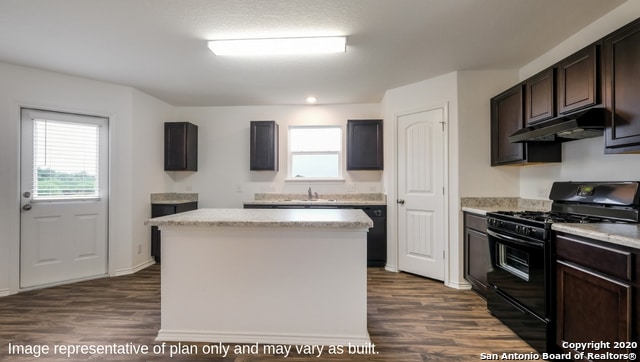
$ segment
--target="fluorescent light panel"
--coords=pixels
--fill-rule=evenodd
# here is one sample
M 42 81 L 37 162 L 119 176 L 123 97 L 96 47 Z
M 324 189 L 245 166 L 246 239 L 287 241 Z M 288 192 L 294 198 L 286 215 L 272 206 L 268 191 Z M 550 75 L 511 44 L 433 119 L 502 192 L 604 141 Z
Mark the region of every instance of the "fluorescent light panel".
M 217 55 L 277 55 L 310 54 L 337 53 L 346 52 L 346 37 L 341 36 L 335 37 L 320 37 L 298 38 L 275 38 L 253 39 L 221 40 L 208 41 L 208 46 L 213 53 Z

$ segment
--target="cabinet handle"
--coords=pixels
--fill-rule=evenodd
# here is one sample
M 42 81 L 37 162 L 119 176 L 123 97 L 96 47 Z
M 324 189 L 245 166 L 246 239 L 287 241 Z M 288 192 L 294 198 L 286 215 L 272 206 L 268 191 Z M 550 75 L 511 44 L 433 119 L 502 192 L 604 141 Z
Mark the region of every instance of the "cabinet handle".
M 398 199 L 397 202 L 399 204 L 404 204 L 405 202 L 406 201 L 402 199 Z

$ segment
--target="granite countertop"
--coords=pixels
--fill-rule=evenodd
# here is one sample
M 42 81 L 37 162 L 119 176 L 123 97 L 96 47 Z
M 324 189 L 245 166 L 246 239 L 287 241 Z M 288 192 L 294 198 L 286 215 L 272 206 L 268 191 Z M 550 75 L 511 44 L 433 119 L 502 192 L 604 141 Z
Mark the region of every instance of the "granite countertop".
M 465 212 L 468 212 L 480 215 L 485 215 L 489 212 L 506 211 L 524 211 L 526 210 L 518 206 L 464 206 L 460 209 Z
M 539 211 L 548 211 L 551 207 L 551 201 L 547 200 L 542 200 L 522 199 L 514 197 L 477 197 L 473 198 L 469 197 L 464 197 L 460 202 L 462 211 L 469 212 L 481 215 L 486 215 L 487 212 L 506 211 L 530 211 L 534 210 Z
M 298 199 L 292 200 L 284 199 L 282 200 L 251 200 L 243 202 L 246 205 L 320 205 L 324 206 L 331 205 L 386 205 L 386 202 L 382 201 L 370 200 L 348 200 L 326 199 L 318 199 L 310 200 Z
M 589 238 L 629 247 L 640 249 L 640 224 L 604 223 L 591 223 L 587 224 L 571 223 L 552 223 L 552 230 L 564 232 L 575 235 Z
M 254 200 L 245 201 L 244 205 L 320 205 L 324 206 L 331 205 L 386 205 L 386 195 L 379 193 L 361 193 L 339 194 L 321 194 L 318 199 L 308 200 L 308 194 L 265 193 L 258 193 L 254 195 Z
M 373 222 L 362 210 L 348 209 L 200 209 L 187 212 L 146 220 L 145 225 L 158 226 L 195 226 L 218 227 L 268 227 L 291 228 L 307 228 L 346 229 L 369 228 L 373 227 Z
M 159 204 L 174 205 L 193 202 L 198 202 L 198 193 L 152 193 L 150 196 L 150 200 L 151 204 Z
M 175 205 L 187 203 L 196 202 L 198 201 L 182 200 L 161 200 L 159 201 L 152 201 L 152 204 L 157 205 Z

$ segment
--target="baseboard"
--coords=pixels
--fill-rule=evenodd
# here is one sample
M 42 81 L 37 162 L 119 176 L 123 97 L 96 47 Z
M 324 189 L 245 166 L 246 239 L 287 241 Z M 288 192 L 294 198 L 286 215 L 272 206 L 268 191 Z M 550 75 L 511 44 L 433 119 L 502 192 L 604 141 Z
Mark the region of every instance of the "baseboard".
M 472 289 L 472 285 L 467 282 L 463 282 L 447 281 L 449 282 L 445 283 L 445 286 L 450 287 L 455 289 L 464 290 L 468 290 Z
M 126 275 L 133 274 L 150 266 L 155 264 L 155 259 L 151 258 L 146 261 L 130 268 L 116 270 L 110 275 L 113 277 L 121 276 Z
M 10 289 L 0 289 L 0 297 L 4 297 L 12 294 Z
M 225 343 L 264 344 L 293 345 L 320 345 L 327 346 L 332 345 L 336 346 L 355 345 L 363 345 L 371 343 L 368 333 L 364 336 L 341 336 L 309 335 L 301 334 L 297 335 L 254 333 L 222 333 L 213 331 L 209 332 L 195 331 L 182 331 L 160 329 L 156 341 L 191 342 Z

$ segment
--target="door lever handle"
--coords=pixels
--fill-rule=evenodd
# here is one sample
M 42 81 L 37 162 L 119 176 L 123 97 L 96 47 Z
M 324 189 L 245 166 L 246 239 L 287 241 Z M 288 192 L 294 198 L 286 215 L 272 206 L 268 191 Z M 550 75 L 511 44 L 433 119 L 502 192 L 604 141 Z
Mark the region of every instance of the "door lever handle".
M 404 204 L 405 202 L 406 201 L 402 199 L 398 199 L 397 202 L 399 204 Z
M 32 209 L 32 205 L 30 204 L 26 204 L 22 206 L 22 209 L 26 211 L 30 210 Z

